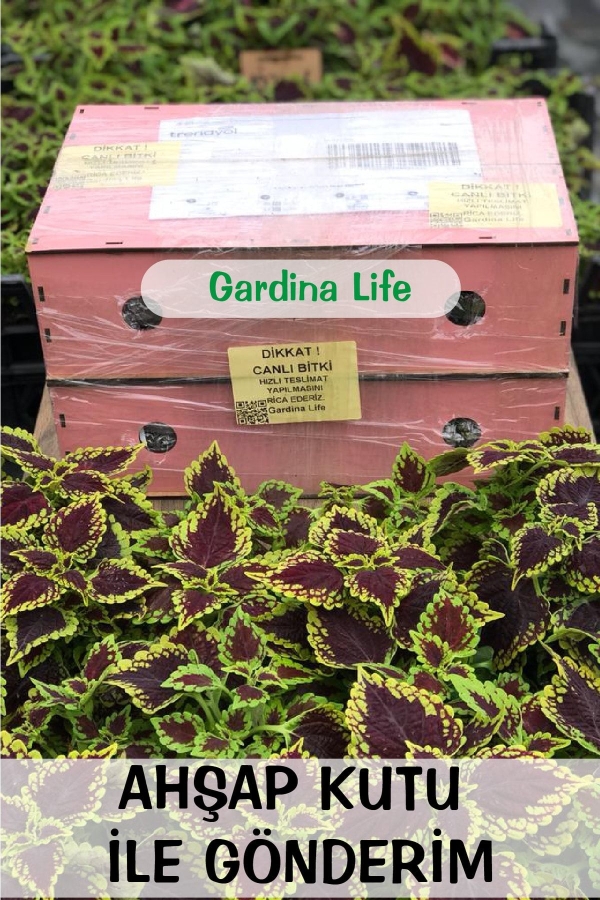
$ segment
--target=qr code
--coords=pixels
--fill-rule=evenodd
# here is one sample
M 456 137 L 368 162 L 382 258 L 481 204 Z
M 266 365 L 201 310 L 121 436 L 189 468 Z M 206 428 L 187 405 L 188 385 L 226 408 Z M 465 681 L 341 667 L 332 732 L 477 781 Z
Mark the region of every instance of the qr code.
M 465 226 L 465 214 L 460 212 L 444 213 L 434 212 L 430 211 L 429 216 L 429 225 L 433 228 L 459 228 Z
M 269 424 L 269 418 L 267 410 L 267 399 L 251 401 L 238 401 L 235 405 L 237 425 L 252 425 Z
M 83 175 L 81 176 L 55 176 L 52 182 L 52 188 L 55 190 L 76 189 L 85 188 L 87 183 L 87 177 Z

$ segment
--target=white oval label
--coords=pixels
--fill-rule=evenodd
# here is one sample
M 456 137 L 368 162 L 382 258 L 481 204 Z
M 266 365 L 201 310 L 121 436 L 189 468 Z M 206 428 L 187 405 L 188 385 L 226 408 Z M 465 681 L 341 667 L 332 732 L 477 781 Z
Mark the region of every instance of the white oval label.
M 220 260 L 167 260 L 156 263 L 147 270 L 142 281 L 142 295 L 146 304 L 154 313 L 167 318 L 251 319 L 322 318 L 434 318 L 442 316 L 458 299 L 461 289 L 458 275 L 447 263 L 437 260 L 376 260 L 371 259 Z

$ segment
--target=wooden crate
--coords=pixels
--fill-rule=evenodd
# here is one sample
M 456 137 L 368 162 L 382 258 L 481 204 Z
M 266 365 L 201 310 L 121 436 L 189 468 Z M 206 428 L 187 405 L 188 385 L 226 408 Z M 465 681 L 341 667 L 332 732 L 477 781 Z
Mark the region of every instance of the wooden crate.
M 544 100 L 498 100 L 153 107 L 78 107 L 27 248 L 49 377 L 183 377 L 227 374 L 227 348 L 232 345 L 312 340 L 357 340 L 361 372 L 536 372 L 566 370 L 577 264 L 577 233 Z M 165 319 L 142 331 L 132 326 L 144 273 L 158 260 L 198 256 L 220 260 L 251 256 L 306 259 L 312 255 L 336 258 L 442 259 L 456 270 L 464 291 L 479 294 L 485 303 L 484 315 L 471 325 L 458 325 L 446 317 L 381 321 L 295 321 Z M 255 171 L 278 181 L 282 202 L 299 208 L 292 214 L 281 214 L 252 181 Z M 446 184 L 471 191 L 458 212 L 440 193 Z M 364 180 L 366 187 L 350 203 L 337 181 Z M 496 184 L 523 192 L 524 201 L 487 196 Z M 277 129 L 289 132 L 280 149 L 266 146 Z M 394 141 L 377 141 L 377 128 L 386 130 Z M 284 178 L 296 187 L 291 194 L 280 185 Z M 264 152 L 254 132 L 266 135 Z
M 307 495 L 317 493 L 320 482 L 359 483 L 388 476 L 401 444 L 406 441 L 428 458 L 452 447 L 461 433 L 485 441 L 497 438 L 524 439 L 564 421 L 567 377 L 504 377 L 459 378 L 442 376 L 424 379 L 361 381 L 362 418 L 356 421 L 318 422 L 242 427 L 236 425 L 230 384 L 201 384 L 55 384 L 50 387 L 60 453 L 82 446 L 135 444 L 143 433 L 155 451 L 143 450 L 137 463 L 151 465 L 155 473 L 150 492 L 162 496 L 183 494 L 183 469 L 216 439 L 248 490 L 254 490 L 262 481 L 276 477 L 301 486 Z
M 273 343 L 356 340 L 361 373 L 532 372 L 567 371 L 577 248 L 548 246 L 489 246 L 477 247 L 433 248 L 394 250 L 388 255 L 394 259 L 442 259 L 458 272 L 462 287 L 483 297 L 486 311 L 476 323 L 463 325 L 448 317 L 365 320 L 352 319 L 288 320 L 241 319 L 221 320 L 163 318 L 159 321 L 145 317 L 139 299 L 142 276 L 155 263 L 165 258 L 162 253 L 70 254 L 68 261 L 68 286 L 65 286 L 65 256 L 57 254 L 30 258 L 37 289 L 37 309 L 48 373 L 50 378 L 165 377 L 223 376 L 228 374 L 228 347 Z M 134 327 L 148 321 L 149 328 Z
M 154 493 L 180 494 L 183 467 L 216 438 L 251 489 L 266 477 L 286 478 L 314 494 L 321 480 L 357 482 L 384 476 L 404 439 L 428 456 L 443 451 L 451 420 L 473 420 L 475 439 L 526 438 L 563 420 L 577 255 L 577 232 L 544 100 L 526 99 L 272 105 L 151 107 L 79 107 L 75 114 L 27 248 L 61 451 L 86 443 L 136 443 L 141 434 L 166 452 L 144 451 L 155 470 Z M 455 309 L 431 318 L 264 319 L 149 318 L 140 299 L 144 275 L 162 260 L 209 260 L 218 265 L 237 260 L 364 260 L 443 261 L 459 275 L 462 291 L 480 304 L 473 321 L 457 317 Z M 231 347 L 316 342 L 356 342 L 362 419 L 260 426 L 236 424 L 228 358 Z M 149 438 L 152 422 L 166 427 Z

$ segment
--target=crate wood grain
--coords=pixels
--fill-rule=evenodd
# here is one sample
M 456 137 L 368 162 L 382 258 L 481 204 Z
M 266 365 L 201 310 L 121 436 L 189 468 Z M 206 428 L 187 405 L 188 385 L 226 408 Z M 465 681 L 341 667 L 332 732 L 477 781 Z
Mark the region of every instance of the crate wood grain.
M 83 106 L 76 111 L 28 245 L 29 262 L 49 378 L 217 377 L 227 375 L 227 347 L 252 344 L 356 340 L 360 373 L 527 372 L 565 371 L 567 365 L 577 262 L 577 231 L 545 102 L 537 97 L 511 100 L 461 100 L 397 102 L 163 106 Z M 401 273 L 403 260 L 442 260 L 457 272 L 463 293 L 478 295 L 486 304 L 477 321 L 458 323 L 445 315 L 428 319 L 267 320 L 259 318 L 195 319 L 153 318 L 137 324 L 132 302 L 139 303 L 143 276 L 157 261 L 198 258 L 224 264 L 243 259 L 390 259 Z M 273 185 L 266 194 L 252 186 L 258 177 Z
M 171 485 L 176 484 L 175 492 L 181 493 L 181 469 L 200 453 L 215 437 L 221 437 L 206 430 L 202 446 L 198 445 L 194 439 L 190 442 L 183 440 L 183 454 L 174 468 L 172 463 L 165 462 L 173 451 L 166 454 L 151 454 L 144 451 L 144 462 L 148 462 L 155 470 L 159 485 L 161 481 Z M 592 431 L 592 423 L 588 412 L 574 360 L 571 360 L 571 371 L 567 380 L 564 420 L 570 424 L 583 427 Z M 35 434 L 44 452 L 54 456 L 60 456 L 59 444 L 52 410 L 49 391 L 46 387 L 37 421 Z M 106 443 L 100 423 L 92 420 L 78 431 L 79 439 L 69 449 L 74 449 L 76 445 L 94 446 Z M 535 409 L 546 409 L 547 421 L 539 426 L 549 428 L 553 426 L 552 394 L 548 395 L 544 401 L 534 393 L 529 398 L 531 405 L 531 415 L 528 419 L 528 424 L 531 428 L 531 417 L 536 418 Z M 265 478 L 273 477 L 273 472 L 270 468 L 275 441 L 266 442 L 262 441 L 262 470 Z M 172 487 L 161 491 L 159 486 L 156 502 L 160 508 L 175 508 L 182 503 L 180 499 L 167 500 L 164 495 L 175 493 Z M 228 447 L 231 462 L 235 466 L 237 456 L 240 470 L 245 468 L 240 446 L 232 453 Z M 157 461 L 161 466 L 161 456 L 163 466 L 168 466 L 173 473 L 166 478 L 160 475 L 160 469 L 156 468 Z M 527 403 L 526 393 L 522 389 L 527 385 L 527 381 L 518 383 L 516 389 L 521 395 L 522 403 Z M 334 480 L 340 475 L 330 467 L 322 476 Z M 395 449 L 390 443 L 385 452 L 392 460 Z M 435 447 L 433 452 L 440 452 L 446 448 L 442 441 L 439 446 Z M 553 379 L 541 382 L 546 388 L 553 385 Z M 114 399 L 112 409 L 118 409 L 118 402 Z M 114 431 L 110 436 L 112 444 L 116 440 Z M 509 434 L 497 433 L 494 437 L 505 437 Z M 295 447 L 295 453 L 301 452 L 301 444 Z M 374 439 L 370 447 L 375 450 L 377 445 Z M 137 425 L 136 434 L 129 442 L 134 442 L 137 438 Z M 352 445 L 345 443 L 346 453 Z M 273 426 L 276 435 L 280 426 Z M 255 471 L 254 480 L 261 477 Z M 247 447 L 242 447 L 245 456 Z M 344 425 L 349 423 L 338 423 Z

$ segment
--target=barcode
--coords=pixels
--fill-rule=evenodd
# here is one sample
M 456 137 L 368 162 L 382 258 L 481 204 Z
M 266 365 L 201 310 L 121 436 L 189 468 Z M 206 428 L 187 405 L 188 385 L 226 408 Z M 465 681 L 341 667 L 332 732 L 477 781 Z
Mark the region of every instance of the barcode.
M 327 144 L 327 151 L 329 168 L 342 168 L 346 167 L 359 168 L 424 168 L 434 166 L 459 166 L 461 162 L 459 148 L 457 142 L 430 142 L 410 143 L 388 142 L 366 142 L 346 144 Z
M 235 403 L 236 417 L 236 421 L 238 425 L 250 425 L 269 424 L 269 418 L 267 410 L 267 399 L 252 401 L 239 401 Z

